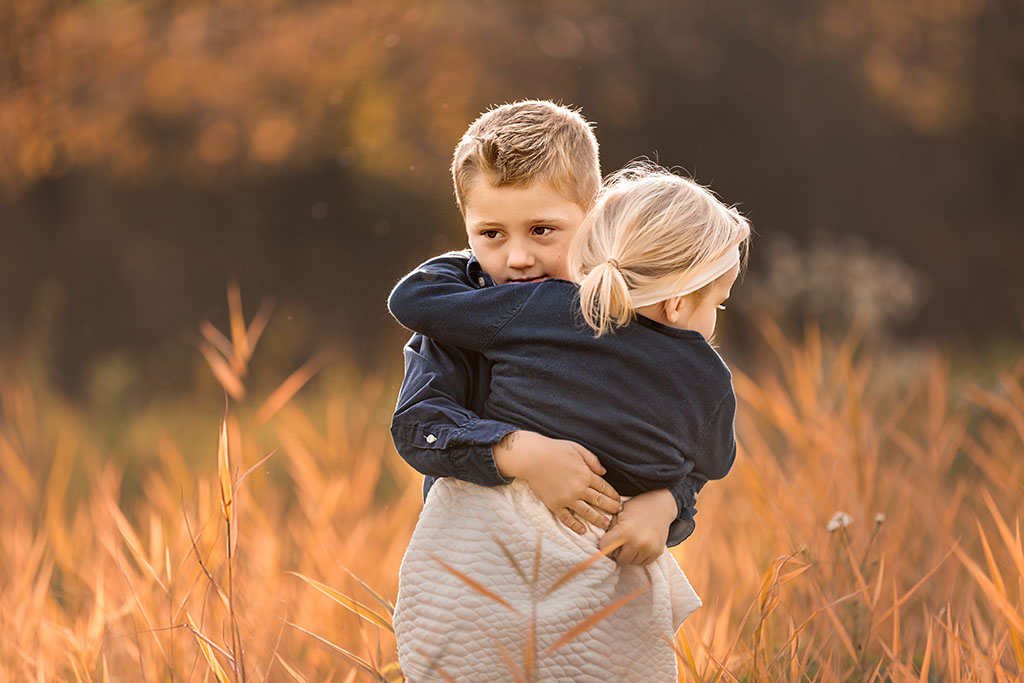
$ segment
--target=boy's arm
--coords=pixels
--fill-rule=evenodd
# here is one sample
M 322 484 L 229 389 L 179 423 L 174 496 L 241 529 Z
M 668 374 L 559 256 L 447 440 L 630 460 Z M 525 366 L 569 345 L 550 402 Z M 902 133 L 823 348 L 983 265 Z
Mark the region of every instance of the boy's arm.
M 408 328 L 444 344 L 476 351 L 485 349 L 493 337 L 522 307 L 533 291 L 532 287 L 521 285 L 507 285 L 478 288 L 468 281 L 466 270 L 467 256 L 461 252 L 452 252 L 428 261 L 401 280 L 394 288 L 388 300 L 389 309 L 398 322 Z
M 414 335 L 404 348 L 405 374 L 391 426 L 391 432 L 397 451 L 415 470 L 430 477 L 451 477 L 484 486 L 502 485 L 512 481 L 501 476 L 495 463 L 492 448 L 507 434 L 516 430 L 514 425 L 480 418 L 470 409 L 477 372 L 469 353 L 443 346 L 421 335 Z
M 607 525 L 607 516 L 620 510 L 617 492 L 600 477 L 606 471 L 591 452 L 575 443 L 520 430 L 509 424 L 480 418 L 465 406 L 477 404 L 479 368 L 473 365 L 473 353 L 442 346 L 425 337 L 415 334 L 405 348 L 406 373 L 391 427 L 392 437 L 401 456 L 419 472 L 430 477 L 451 477 L 485 486 L 508 484 L 513 476 L 522 477 L 559 520 L 578 533 L 585 533 L 583 519 L 604 529 Z
M 399 453 L 416 469 L 429 477 L 449 476 L 486 486 L 508 483 L 508 477 L 522 477 L 558 519 L 578 533 L 586 532 L 582 520 L 606 528 L 607 516 L 620 510 L 617 492 L 599 476 L 606 472 L 594 454 L 577 444 L 518 429 L 508 424 L 479 418 L 487 388 L 484 365 L 475 353 L 448 347 L 416 334 L 405 348 L 406 372 L 392 424 L 392 435 Z M 464 330 L 473 325 L 473 309 L 480 305 L 483 316 L 492 315 L 498 306 L 509 306 L 506 293 L 483 300 L 476 296 L 489 280 L 474 283 L 470 280 L 468 252 L 455 252 L 431 260 L 401 282 L 391 300 L 401 310 L 410 305 L 417 315 L 411 292 L 440 286 L 443 296 L 457 293 L 466 303 L 463 309 Z M 514 287 L 488 287 L 486 291 L 502 290 L 511 295 Z M 524 288 L 516 288 L 512 303 L 523 297 Z M 428 307 L 420 312 L 431 322 Z M 442 326 L 444 331 L 452 331 L 451 322 Z M 413 290 L 402 289 L 407 283 Z

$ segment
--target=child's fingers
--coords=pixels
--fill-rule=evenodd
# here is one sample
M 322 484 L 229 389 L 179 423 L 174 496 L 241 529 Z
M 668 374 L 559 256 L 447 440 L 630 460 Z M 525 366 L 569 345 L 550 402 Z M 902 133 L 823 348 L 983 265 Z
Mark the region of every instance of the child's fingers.
M 600 494 L 614 501 L 618 507 L 614 510 L 609 511 L 614 514 L 622 508 L 619 502 L 620 497 L 617 491 L 605 480 L 599 476 L 591 477 L 590 488 L 594 489 Z
M 583 535 L 586 531 L 585 525 L 580 522 L 572 513 L 569 509 L 563 508 L 562 512 L 556 515 L 559 520 L 566 526 L 578 534 Z
M 619 553 L 616 560 L 619 565 L 631 565 L 636 564 L 638 554 L 628 543 L 619 549 Z
M 609 515 L 613 515 L 619 513 L 623 507 L 617 496 L 612 497 L 596 489 L 591 489 L 589 493 L 590 498 L 587 502 L 594 508 Z
M 620 529 L 613 523 L 607 532 L 598 540 L 598 548 L 602 550 L 616 542 L 617 538 L 621 535 Z M 608 555 L 613 559 L 616 559 L 621 551 L 621 546 Z
M 579 453 L 589 468 L 597 475 L 605 475 L 606 470 L 601 464 L 597 456 L 587 449 L 580 445 L 576 444 Z
M 580 500 L 576 500 L 571 504 L 569 509 L 578 517 L 602 529 L 607 529 L 609 525 L 609 520 L 596 509 L 584 501 Z

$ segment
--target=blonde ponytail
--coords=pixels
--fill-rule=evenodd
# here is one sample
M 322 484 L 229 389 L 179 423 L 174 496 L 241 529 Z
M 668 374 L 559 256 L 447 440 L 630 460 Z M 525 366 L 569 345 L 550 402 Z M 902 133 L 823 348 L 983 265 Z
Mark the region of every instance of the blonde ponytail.
M 695 276 L 729 251 L 738 247 L 742 263 L 750 237 L 750 224 L 736 210 L 726 206 L 707 189 L 655 165 L 646 163 L 630 165 L 610 178 L 574 239 L 568 261 L 570 276 L 579 286 L 581 312 L 586 323 L 600 336 L 631 321 L 638 302 L 646 302 Z M 701 297 L 708 287 L 703 287 L 692 294 Z
M 582 315 L 587 324 L 596 331 L 598 337 L 610 331 L 615 327 L 625 325 L 632 319 L 633 311 L 628 284 L 615 259 L 609 259 L 590 270 L 580 283 L 580 302 Z

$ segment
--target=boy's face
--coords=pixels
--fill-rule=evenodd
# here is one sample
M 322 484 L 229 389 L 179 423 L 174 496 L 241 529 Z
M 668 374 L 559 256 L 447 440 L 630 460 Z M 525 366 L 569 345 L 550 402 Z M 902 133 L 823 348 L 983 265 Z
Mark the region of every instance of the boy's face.
M 583 209 L 560 194 L 549 183 L 537 182 L 521 187 L 494 187 L 483 177 L 477 177 L 468 187 L 464 203 L 466 227 L 470 246 L 482 269 L 498 284 L 534 281 L 555 277 L 564 279 L 568 277 L 566 261 L 569 245 L 584 217 Z

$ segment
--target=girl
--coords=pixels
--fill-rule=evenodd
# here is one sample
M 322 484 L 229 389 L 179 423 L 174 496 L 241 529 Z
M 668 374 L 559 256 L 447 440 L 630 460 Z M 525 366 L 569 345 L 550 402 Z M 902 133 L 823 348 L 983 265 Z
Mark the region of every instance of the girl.
M 464 281 L 464 268 L 446 256 L 427 263 L 398 283 L 388 304 L 401 324 L 444 343 L 482 352 L 492 364 L 491 389 L 485 416 L 553 437 L 578 442 L 596 454 L 607 471 L 606 480 L 629 499 L 606 533 L 592 526 L 583 537 L 571 532 L 518 480 L 507 486 L 488 488 L 444 478 L 431 489 L 403 562 L 395 621 L 401 667 L 410 680 L 512 680 L 516 669 L 535 680 L 676 681 L 675 657 L 669 641 L 680 624 L 701 602 L 663 543 L 675 514 L 692 506 L 702 482 L 723 477 L 733 462 L 735 398 L 728 369 L 709 343 L 717 314 L 740 270 L 750 233 L 748 222 L 699 185 L 654 167 L 631 167 L 612 177 L 576 238 L 569 258 L 573 282 L 557 280 L 476 289 Z M 630 506 L 671 495 L 675 505 L 652 528 L 638 529 Z M 618 562 L 603 557 L 565 583 L 558 579 L 616 538 L 624 540 Z M 571 642 L 552 648 L 567 631 L 619 600 L 623 605 Z M 643 538 L 657 537 L 656 551 Z M 483 586 L 490 596 L 464 578 Z

